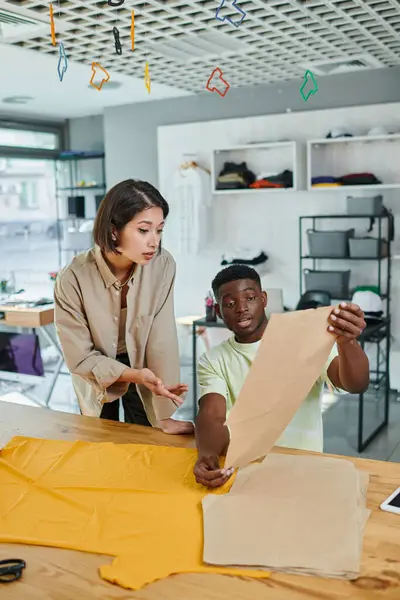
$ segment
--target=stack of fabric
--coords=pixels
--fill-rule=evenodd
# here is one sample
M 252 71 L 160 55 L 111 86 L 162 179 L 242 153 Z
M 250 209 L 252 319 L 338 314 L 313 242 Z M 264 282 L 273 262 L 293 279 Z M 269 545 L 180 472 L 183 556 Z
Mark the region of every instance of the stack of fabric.
M 337 180 L 343 185 L 349 186 L 358 185 L 375 185 L 380 184 L 383 182 L 377 178 L 374 174 L 366 172 L 367 173 L 350 173 L 342 176 Z
M 279 188 L 289 188 L 293 187 L 293 173 L 290 169 L 277 173 L 262 173 L 257 176 L 248 168 L 246 162 L 240 163 L 225 162 L 223 168 L 217 177 L 216 190 L 248 189 Z
M 203 499 L 204 544 L 203 561 L 212 565 L 233 565 L 321 576 L 353 579 L 359 576 L 363 533 L 369 513 L 366 507 L 367 474 L 359 472 L 351 461 L 316 454 L 312 456 L 270 454 L 271 449 L 289 425 L 308 391 L 316 380 L 333 346 L 333 340 L 326 329 L 326 322 L 332 307 L 323 307 L 315 310 L 297 311 L 281 315 L 272 315 L 252 366 L 236 402 L 227 419 L 230 435 L 230 442 L 226 459 L 226 467 L 242 467 L 229 493 L 221 497 L 209 496 Z M 261 464 L 249 463 L 266 456 Z
M 348 186 L 375 185 L 383 183 L 373 173 L 350 173 L 337 178 L 332 176 L 321 176 L 313 177 L 311 182 L 313 187 L 329 187 Z
M 223 190 L 246 189 L 255 181 L 256 177 L 252 171 L 248 169 L 246 162 L 241 163 L 225 162 L 223 168 L 219 174 L 217 179 L 216 188 L 218 190 Z
M 337 178 L 330 176 L 319 176 L 317 177 L 313 177 L 312 180 L 312 187 L 337 187 L 342 185 L 338 180 Z
M 204 541 L 203 561 L 209 565 L 253 567 L 269 570 L 334 578 L 354 579 L 359 576 L 364 528 L 370 512 L 366 507 L 366 492 L 369 478 L 367 474 L 356 469 L 353 463 L 347 460 L 318 456 L 311 456 L 271 454 L 260 464 L 254 464 L 240 471 L 229 494 L 221 496 L 209 495 L 203 499 Z
M 293 172 L 290 170 L 285 170 L 280 173 L 274 174 L 260 174 L 257 178 L 255 182 L 250 185 L 250 188 L 256 189 L 269 188 L 289 188 L 293 187 Z

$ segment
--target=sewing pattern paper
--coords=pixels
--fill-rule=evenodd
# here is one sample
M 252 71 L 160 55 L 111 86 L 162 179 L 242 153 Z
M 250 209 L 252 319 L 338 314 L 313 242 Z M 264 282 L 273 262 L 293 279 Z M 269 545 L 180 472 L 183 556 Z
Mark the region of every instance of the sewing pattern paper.
M 230 431 L 230 442 L 226 459 L 227 467 L 241 467 L 268 454 L 293 417 L 320 375 L 334 344 L 334 338 L 327 330 L 327 319 L 333 307 L 325 307 L 317 309 L 272 315 L 251 368 L 240 393 L 226 421 Z
M 204 561 L 210 564 L 251 566 L 277 571 L 347 579 L 355 579 L 360 572 L 363 532 L 370 512 L 366 507 L 366 491 L 369 477 L 367 473 L 357 470 L 351 461 L 345 459 L 317 456 L 276 454 L 272 453 L 260 464 L 253 464 L 241 470 L 229 494 L 219 497 L 210 495 L 203 498 L 204 524 Z
M 14 436 L 0 453 L 0 541 L 50 546 L 103 554 L 118 557 L 112 565 L 105 565 L 101 570 L 101 576 L 128 588 L 138 589 L 151 582 L 169 575 L 182 572 L 218 573 L 254 577 L 268 577 L 267 573 L 253 570 L 206 566 L 202 562 L 203 536 L 201 500 L 210 491 L 196 483 L 192 470 L 198 455 L 196 450 L 146 445 L 55 441 Z M 231 481 L 214 493 L 223 494 L 230 490 Z

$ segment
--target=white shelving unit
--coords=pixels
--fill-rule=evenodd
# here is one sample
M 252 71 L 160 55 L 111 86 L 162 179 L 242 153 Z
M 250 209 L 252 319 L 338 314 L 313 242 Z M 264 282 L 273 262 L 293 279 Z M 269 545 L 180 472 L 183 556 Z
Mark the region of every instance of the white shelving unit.
M 219 195 L 225 195 L 242 194 L 251 195 L 264 193 L 277 193 L 292 192 L 298 190 L 298 177 L 297 150 L 295 141 L 283 141 L 279 142 L 273 142 L 257 143 L 213 150 L 211 160 L 211 188 L 212 194 Z M 220 190 L 216 190 L 217 178 L 222 169 L 225 162 L 233 162 L 239 164 L 245 162 L 248 168 L 257 176 L 262 173 L 267 173 L 272 174 L 279 173 L 285 170 L 291 170 L 293 173 L 293 187 L 289 188 L 269 188 L 255 189 L 251 188 Z
M 377 136 L 361 136 L 308 140 L 307 145 L 307 190 L 312 191 L 325 192 L 340 191 L 349 192 L 359 190 L 368 190 L 373 191 L 400 188 L 400 134 Z M 319 176 L 331 176 L 337 178 L 352 173 L 367 173 L 373 173 L 382 183 L 370 185 L 349 185 L 334 187 L 312 187 L 312 178 Z

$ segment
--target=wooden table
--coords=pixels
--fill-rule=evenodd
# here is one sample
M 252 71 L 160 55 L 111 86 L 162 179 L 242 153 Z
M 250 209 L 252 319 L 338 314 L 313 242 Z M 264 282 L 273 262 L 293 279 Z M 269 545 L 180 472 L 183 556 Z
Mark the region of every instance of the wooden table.
M 45 326 L 54 323 L 54 304 L 32 307 L 21 305 L 0 305 L 0 313 L 4 313 L 4 318 L 0 322 L 12 326 L 34 328 Z
M 366 528 L 362 564 L 362 576 L 354 582 L 291 575 L 273 574 L 268 580 L 260 581 L 217 575 L 178 575 L 155 583 L 137 592 L 129 591 L 102 581 L 97 572 L 97 568 L 113 558 L 73 551 L 22 545 L 0 544 L 0 558 L 19 557 L 24 558 L 28 564 L 22 581 L 0 587 L 1 600 L 115 600 L 119 599 L 168 600 L 400 600 L 400 517 L 379 510 L 379 505 L 400 483 L 400 464 L 350 458 L 358 468 L 368 471 L 372 477 L 368 492 L 368 505 L 372 513 Z M 22 435 L 52 439 L 80 440 L 96 442 L 111 441 L 118 443 L 144 443 L 184 447 L 193 446 L 193 439 L 189 436 L 169 436 L 158 430 L 8 403 L 0 401 L 0 440 L 2 434 Z M 280 452 L 289 452 L 284 449 L 274 449 Z

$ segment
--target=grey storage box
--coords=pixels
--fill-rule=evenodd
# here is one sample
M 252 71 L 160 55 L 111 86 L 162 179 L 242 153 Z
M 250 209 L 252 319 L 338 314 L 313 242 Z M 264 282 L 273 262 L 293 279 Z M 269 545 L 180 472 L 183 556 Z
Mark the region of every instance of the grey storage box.
M 382 258 L 388 256 L 388 246 L 387 241 L 378 238 L 368 237 L 363 238 L 354 238 L 350 240 L 350 258 Z
M 307 230 L 309 250 L 309 255 L 313 257 L 330 257 L 334 258 L 343 257 L 349 257 L 349 239 L 355 236 L 355 229 L 351 229 L 344 231 L 321 231 Z
M 355 197 L 349 196 L 346 198 L 347 204 L 347 213 L 351 215 L 381 215 L 383 212 L 383 199 L 382 195 L 378 195 L 371 197 Z
M 349 284 L 351 271 L 336 271 L 308 270 L 304 270 L 306 292 L 307 291 L 316 290 L 321 291 L 325 291 L 329 293 L 333 299 L 348 299 L 350 295 Z

